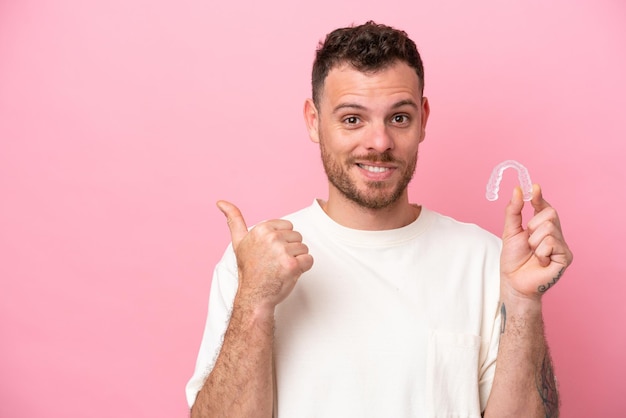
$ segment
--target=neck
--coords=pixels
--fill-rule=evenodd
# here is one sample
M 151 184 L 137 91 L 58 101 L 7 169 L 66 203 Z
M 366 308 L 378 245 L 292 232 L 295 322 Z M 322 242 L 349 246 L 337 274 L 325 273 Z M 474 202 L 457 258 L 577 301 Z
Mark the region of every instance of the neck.
M 320 205 L 330 218 L 341 225 L 349 228 L 363 230 L 387 230 L 400 228 L 409 224 L 416 220 L 420 213 L 422 207 L 409 203 L 406 191 L 397 201 L 384 208 L 376 209 L 367 208 L 347 199 L 343 195 L 339 196 L 331 191 L 328 201 L 319 201 Z

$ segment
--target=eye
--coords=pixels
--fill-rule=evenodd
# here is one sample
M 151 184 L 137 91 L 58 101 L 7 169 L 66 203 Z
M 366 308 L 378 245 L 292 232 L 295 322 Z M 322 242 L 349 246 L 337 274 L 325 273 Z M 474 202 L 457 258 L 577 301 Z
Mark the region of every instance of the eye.
M 344 117 L 343 122 L 349 125 L 355 125 L 359 123 L 359 118 L 355 116 L 349 116 L 345 118 Z
M 394 115 L 391 119 L 392 123 L 397 124 L 404 125 L 408 124 L 410 120 L 408 115 L 404 114 L 396 114 L 398 115 Z

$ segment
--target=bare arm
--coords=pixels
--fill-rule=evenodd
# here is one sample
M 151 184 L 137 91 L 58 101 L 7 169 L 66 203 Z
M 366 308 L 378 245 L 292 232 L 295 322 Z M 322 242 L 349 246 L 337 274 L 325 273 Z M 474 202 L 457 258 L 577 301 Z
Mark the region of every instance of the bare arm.
M 219 417 L 223 416 L 244 417 L 250 416 L 261 417 L 270 417 L 272 412 L 273 391 L 272 376 L 272 347 L 273 319 L 272 315 L 235 304 L 220 353 L 212 370 L 197 397 L 192 409 L 192 418 L 201 417 Z
M 502 302 L 501 308 L 503 322 L 494 383 L 485 413 L 485 417 L 532 417 L 553 418 L 559 416 L 559 400 L 552 363 L 544 333 L 540 306 Z
M 540 187 L 534 186 L 532 203 L 536 215 L 530 220 L 526 230 L 522 226 L 521 212 L 523 204 L 520 190 L 516 189 L 512 201 L 507 207 L 501 263 L 501 335 L 496 370 L 492 389 L 484 417 L 534 417 L 551 418 L 559 416 L 559 400 L 552 363 L 544 333 L 542 313 L 542 295 L 559 280 L 572 259 L 572 255 L 564 240 L 557 212 L 542 198 Z
M 283 220 L 274 220 L 261 223 L 249 232 L 240 211 L 232 204 L 222 201 L 217 204 L 227 218 L 238 266 L 239 283 L 231 317 L 222 346 L 214 367 L 197 396 L 191 412 L 192 418 L 209 417 L 271 417 L 273 402 L 272 361 L 274 317 L 274 309 L 292 290 L 301 274 L 312 267 L 313 259 L 308 253 L 308 248 L 302 242 L 302 236 L 294 230 L 290 222 Z

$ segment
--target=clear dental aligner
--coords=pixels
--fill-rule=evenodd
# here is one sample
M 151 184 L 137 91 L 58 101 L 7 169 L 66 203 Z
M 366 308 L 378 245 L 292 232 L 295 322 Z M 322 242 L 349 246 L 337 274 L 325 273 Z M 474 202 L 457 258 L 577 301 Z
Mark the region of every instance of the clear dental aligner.
M 494 201 L 498 199 L 498 194 L 500 183 L 502 179 L 504 170 L 508 168 L 512 168 L 517 169 L 520 186 L 523 193 L 523 201 L 530 201 L 532 198 L 532 182 L 528 170 L 523 165 L 516 161 L 512 160 L 507 160 L 495 166 L 486 187 L 486 198 L 490 201 Z

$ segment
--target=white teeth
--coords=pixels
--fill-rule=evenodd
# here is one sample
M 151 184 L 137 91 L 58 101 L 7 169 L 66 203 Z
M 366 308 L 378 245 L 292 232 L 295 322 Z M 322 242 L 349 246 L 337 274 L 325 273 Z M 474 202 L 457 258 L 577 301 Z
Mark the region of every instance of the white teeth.
M 384 167 L 372 166 L 361 164 L 359 164 L 360 167 L 370 172 L 375 173 L 379 173 L 383 172 L 388 171 L 388 168 Z

